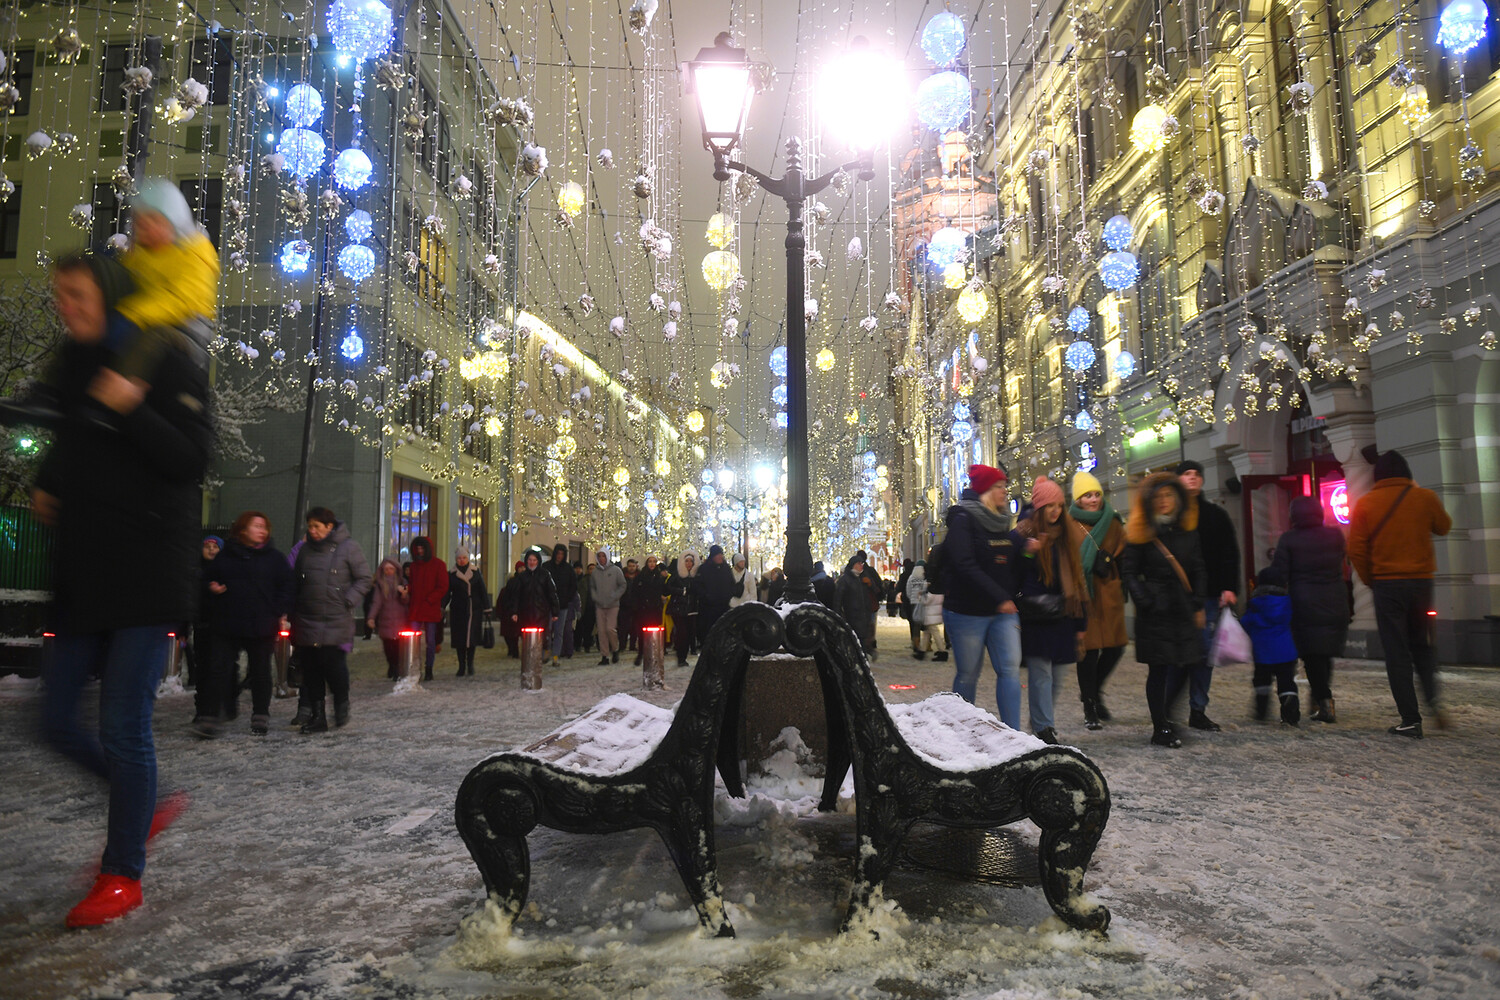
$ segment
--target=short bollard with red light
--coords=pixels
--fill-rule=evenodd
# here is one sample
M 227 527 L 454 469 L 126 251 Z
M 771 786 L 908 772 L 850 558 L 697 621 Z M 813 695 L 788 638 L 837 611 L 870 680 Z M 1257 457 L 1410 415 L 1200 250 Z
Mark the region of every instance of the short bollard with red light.
M 289 674 L 290 669 L 291 649 L 290 630 L 283 629 L 278 631 L 274 649 L 274 659 L 276 675 L 275 697 L 284 699 L 298 695 L 298 689 L 291 684 Z
M 400 674 L 403 679 L 408 679 L 415 685 L 420 682 L 424 666 L 424 648 L 425 634 L 420 630 L 402 630 L 398 635 L 398 659 L 400 666 Z
M 180 675 L 182 648 L 176 632 L 168 632 L 167 636 L 169 640 L 163 677 L 169 678 Z
M 521 678 L 523 690 L 534 691 L 542 689 L 542 657 L 545 640 L 545 629 L 538 627 L 526 627 L 521 630 L 520 652 L 521 656 Z
M 664 660 L 664 631 L 662 626 L 647 626 L 642 629 L 640 640 L 643 673 L 642 680 L 644 689 L 663 689 L 665 685 Z

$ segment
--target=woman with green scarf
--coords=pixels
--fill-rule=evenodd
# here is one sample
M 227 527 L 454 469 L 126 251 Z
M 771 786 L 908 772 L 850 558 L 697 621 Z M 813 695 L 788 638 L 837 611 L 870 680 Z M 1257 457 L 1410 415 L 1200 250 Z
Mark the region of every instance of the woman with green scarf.
M 1084 641 L 1084 653 L 1077 666 L 1077 676 L 1087 729 L 1098 730 L 1111 717 L 1102 700 L 1102 685 L 1122 657 L 1128 638 L 1125 626 L 1123 589 L 1116 561 L 1125 547 L 1123 519 L 1104 498 L 1101 482 L 1088 472 L 1080 471 L 1072 479 L 1073 502 L 1068 513 L 1088 530 L 1080 549 L 1080 560 L 1089 591 L 1089 613 Z

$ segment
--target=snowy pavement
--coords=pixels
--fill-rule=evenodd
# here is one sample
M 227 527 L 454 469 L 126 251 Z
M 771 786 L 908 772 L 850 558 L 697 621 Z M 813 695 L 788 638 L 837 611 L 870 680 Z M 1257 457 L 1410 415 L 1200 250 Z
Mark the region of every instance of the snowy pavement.
M 659 839 L 646 830 L 598 838 L 534 831 L 530 905 L 513 934 L 498 934 L 479 916 L 483 884 L 451 822 L 460 779 L 486 754 L 527 743 L 620 689 L 670 707 L 687 677 L 669 666 L 667 692 L 640 692 L 638 670 L 579 654 L 533 695 L 519 691 L 518 663 L 481 651 L 475 678 L 458 679 L 445 649 L 437 679 L 417 692 L 392 696 L 377 645 L 357 643 L 352 725 L 327 736 L 301 737 L 284 725 L 295 706 L 277 701 L 269 737 L 250 736 L 247 705 L 227 736 L 205 744 L 189 736 L 190 695 L 165 696 L 157 705 L 162 787 L 188 790 L 193 806 L 152 847 L 142 910 L 105 929 L 68 933 L 61 918 L 87 888 L 104 834 L 104 789 L 35 743 L 36 683 L 0 681 L 0 998 L 378 997 L 737 998 L 770 997 L 977 998 L 1489 998 L 1500 996 L 1500 671 L 1449 667 L 1442 676 L 1455 727 L 1414 743 L 1384 733 L 1395 719 L 1382 668 L 1372 663 L 1341 660 L 1334 675 L 1340 723 L 1289 728 L 1249 720 L 1249 668 L 1220 670 L 1210 711 L 1226 732 L 1190 735 L 1183 751 L 1149 747 L 1142 668 L 1127 659 L 1108 684 L 1114 720 L 1103 732 L 1085 732 L 1071 677 L 1062 690 L 1058 731 L 1097 762 L 1112 787 L 1113 812 L 1085 884 L 1115 915 L 1107 940 L 1067 930 L 1051 913 L 1039 888 L 974 885 L 910 867 L 893 874 L 873 923 L 881 936 L 838 936 L 855 850 L 852 812 L 815 813 L 818 784 L 784 755 L 748 801 L 719 800 L 719 865 L 738 938 L 702 939 L 692 907 Z M 882 621 L 877 675 L 890 702 L 913 702 L 950 685 L 952 663 L 915 663 L 904 653 L 904 623 Z M 993 711 L 993 674 L 985 673 L 980 703 Z

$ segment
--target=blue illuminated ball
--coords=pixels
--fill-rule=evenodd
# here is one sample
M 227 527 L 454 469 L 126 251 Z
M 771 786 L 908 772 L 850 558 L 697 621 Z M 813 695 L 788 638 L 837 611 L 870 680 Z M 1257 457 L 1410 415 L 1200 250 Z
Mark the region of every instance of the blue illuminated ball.
M 322 96 L 314 87 L 304 83 L 298 83 L 288 91 L 284 106 L 285 116 L 292 125 L 300 127 L 311 126 L 321 118 L 324 108 Z
M 304 240 L 294 240 L 284 244 L 280 256 L 280 267 L 285 274 L 305 274 L 310 264 L 313 250 L 310 244 Z
M 1082 306 L 1075 306 L 1068 314 L 1066 323 L 1069 330 L 1075 334 L 1083 334 L 1089 331 L 1091 324 L 1091 317 L 1087 309 Z
M 703 485 L 699 491 L 700 499 L 705 503 L 712 503 L 716 495 L 714 488 L 710 485 Z
M 1105 255 L 1100 264 L 1100 276 L 1106 287 L 1114 291 L 1122 291 L 1133 286 L 1139 278 L 1139 266 L 1135 255 L 1127 251 L 1115 251 Z
M 956 420 L 968 420 L 972 413 L 970 406 L 964 400 L 960 399 L 954 402 L 953 411 L 953 415 Z
M 774 418 L 776 427 L 782 429 L 786 429 L 788 425 L 788 414 L 784 411 L 778 411 Z
M 1128 217 L 1121 215 L 1115 215 L 1106 222 L 1103 228 L 1103 238 L 1106 245 L 1111 251 L 1123 251 L 1128 247 L 1133 237 L 1132 225 Z
M 320 135 L 305 128 L 295 127 L 284 129 L 277 143 L 277 151 L 284 161 L 285 168 L 300 180 L 306 180 L 320 169 L 326 157 L 326 144 Z
M 974 432 L 973 426 L 968 420 L 957 420 L 951 425 L 950 434 L 952 441 L 960 445 L 965 444 L 972 440 Z
M 1095 363 L 1096 351 L 1092 344 L 1087 341 L 1080 340 L 1072 343 L 1066 348 L 1064 359 L 1068 367 L 1075 372 L 1087 371 Z
M 328 29 L 336 49 L 358 61 L 374 58 L 388 52 L 393 40 L 393 20 L 390 8 L 378 0 L 334 0 L 328 11 L 327 20 Z
M 777 378 L 785 378 L 787 370 L 787 350 L 785 346 L 778 346 L 771 351 L 768 362 L 771 371 Z
M 1080 410 L 1074 420 L 1074 425 L 1077 430 L 1087 433 L 1092 432 L 1095 428 L 1095 422 L 1087 410 Z
M 969 253 L 968 241 L 970 233 L 955 227 L 947 226 L 934 233 L 927 247 L 927 260 L 930 265 L 941 271 L 954 264 L 967 261 Z
M 933 63 L 943 67 L 955 63 L 966 47 L 964 23 L 960 17 L 948 11 L 943 11 L 929 20 L 922 32 L 921 45 L 924 52 Z
M 341 352 L 348 361 L 357 361 L 364 353 L 365 345 L 357 330 L 351 329 L 341 343 Z
M 351 240 L 360 244 L 371 237 L 373 230 L 373 221 L 369 213 L 363 210 L 356 209 L 346 217 L 344 225 L 346 233 Z
M 775 386 L 771 392 L 771 401 L 778 406 L 785 406 L 788 396 L 787 386 L 783 383 Z
M 376 267 L 376 259 L 374 251 L 369 247 L 358 244 L 345 246 L 339 253 L 337 260 L 340 271 L 347 277 L 356 282 L 362 282 L 374 274 Z
M 915 102 L 918 118 L 925 127 L 942 134 L 960 127 L 969 116 L 971 101 L 971 87 L 968 78 L 959 72 L 943 71 L 928 76 L 917 87 Z
M 1129 379 L 1134 374 L 1136 364 L 1134 356 L 1128 351 L 1122 350 L 1117 356 L 1112 366 L 1112 373 L 1121 380 Z
M 868 451 L 863 454 L 861 459 L 863 467 L 868 470 L 874 469 L 878 463 L 878 456 L 872 451 Z
M 1483 0 L 1453 0 L 1441 11 L 1437 42 L 1453 54 L 1461 55 L 1476 47 L 1486 36 L 1489 11 Z
M 352 147 L 341 151 L 335 159 L 333 174 L 335 182 L 344 190 L 353 191 L 357 190 L 369 182 L 373 171 L 373 165 L 369 157 L 360 148 Z

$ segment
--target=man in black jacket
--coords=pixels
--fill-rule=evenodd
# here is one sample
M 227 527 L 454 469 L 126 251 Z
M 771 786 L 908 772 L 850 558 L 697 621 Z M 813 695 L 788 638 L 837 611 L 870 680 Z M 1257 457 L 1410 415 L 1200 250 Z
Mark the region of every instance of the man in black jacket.
M 1177 465 L 1176 473 L 1188 496 L 1188 506 L 1181 519 L 1182 529 L 1196 532 L 1206 567 L 1208 580 L 1203 637 L 1203 660 L 1188 667 L 1190 722 L 1192 728 L 1207 731 L 1218 731 L 1222 728 L 1206 715 L 1213 669 L 1207 660 L 1220 610 L 1237 604 L 1240 575 L 1240 552 L 1234 524 L 1224 509 L 1202 497 L 1203 467 L 1198 461 L 1186 460 Z
M 77 254 L 60 260 L 52 268 L 55 304 L 68 336 L 46 381 L 47 406 L 56 416 L 53 442 L 37 475 L 32 506 L 40 520 L 56 526 L 54 594 L 50 626 L 56 635 L 44 693 L 42 731 L 57 750 L 109 783 L 108 837 L 92 891 L 66 916 L 69 927 L 98 926 L 139 907 L 148 836 L 163 829 L 183 807 L 180 795 L 158 802 L 156 759 L 152 730 L 154 698 L 176 625 L 194 617 L 202 481 L 214 440 L 208 410 L 208 355 L 193 337 L 175 337 L 147 381 L 125 377 L 107 367 L 121 348 L 110 339 L 117 326 L 113 305 L 132 289 L 123 267 L 104 258 Z M 94 675 L 100 675 L 98 735 L 82 727 L 78 710 L 84 689 Z
M 579 610 L 577 575 L 568 559 L 568 550 L 566 545 L 559 543 L 554 546 L 551 560 L 544 568 L 552 579 L 557 596 L 559 609 L 551 637 L 552 663 L 558 664 L 560 655 L 572 656 L 571 642 L 565 644 L 565 640 L 571 636 L 573 625 Z
M 698 572 L 696 584 L 698 596 L 698 615 L 697 622 L 699 645 L 701 649 L 708 633 L 719 618 L 730 609 L 730 601 L 738 590 L 733 574 L 733 568 L 726 560 L 723 548 L 714 544 L 710 549 L 708 558 Z

